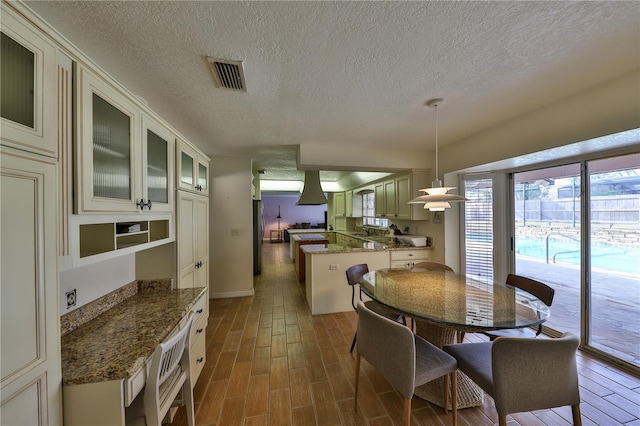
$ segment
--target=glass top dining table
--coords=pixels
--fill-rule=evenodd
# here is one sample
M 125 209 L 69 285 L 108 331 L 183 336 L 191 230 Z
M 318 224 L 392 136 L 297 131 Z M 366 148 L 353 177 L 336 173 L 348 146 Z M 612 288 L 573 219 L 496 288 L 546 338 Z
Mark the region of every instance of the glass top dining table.
M 497 329 L 520 328 L 534 326 L 546 321 L 550 314 L 549 307 L 536 297 L 527 292 L 507 284 L 490 280 L 474 278 L 447 271 L 434 271 L 415 268 L 413 269 L 382 269 L 369 272 L 362 277 L 360 284 L 362 291 L 371 298 L 414 319 L 416 334 L 424 338 L 440 348 L 444 345 L 457 343 L 458 332 L 478 332 Z M 458 409 L 482 405 L 483 391 L 472 381 L 459 370 L 458 375 Z M 413 394 L 444 408 L 442 380 L 437 379 L 415 389 Z
M 364 275 L 360 283 L 363 292 L 373 299 L 411 317 L 421 319 L 445 327 L 467 332 L 478 332 L 499 329 L 531 327 L 546 321 L 550 314 L 549 307 L 536 297 L 521 289 L 499 282 L 474 278 L 447 271 L 434 271 L 415 268 L 413 269 L 384 269 L 372 271 Z

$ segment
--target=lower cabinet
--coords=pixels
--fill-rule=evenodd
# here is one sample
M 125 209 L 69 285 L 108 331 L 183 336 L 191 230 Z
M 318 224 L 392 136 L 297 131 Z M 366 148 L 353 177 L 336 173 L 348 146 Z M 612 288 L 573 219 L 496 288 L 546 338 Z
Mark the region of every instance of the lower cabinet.
M 0 357 L 2 364 L 0 385 L 2 424 L 22 424 L 35 425 L 62 424 L 61 405 L 60 329 L 58 305 L 58 278 L 56 262 L 57 255 L 56 236 L 57 174 L 55 160 L 0 146 L 0 190 L 1 220 L 0 279 L 1 307 L 0 312 L 1 332 Z
M 395 250 L 390 252 L 390 268 L 403 268 L 410 269 L 417 263 L 430 260 L 431 255 L 429 250 Z
M 206 360 L 206 343 L 205 338 L 206 332 L 206 328 L 208 324 L 208 292 L 205 292 L 198 300 L 195 304 L 192 310 L 194 315 L 190 339 L 190 364 L 192 379 L 192 385 L 195 386 L 205 364 Z

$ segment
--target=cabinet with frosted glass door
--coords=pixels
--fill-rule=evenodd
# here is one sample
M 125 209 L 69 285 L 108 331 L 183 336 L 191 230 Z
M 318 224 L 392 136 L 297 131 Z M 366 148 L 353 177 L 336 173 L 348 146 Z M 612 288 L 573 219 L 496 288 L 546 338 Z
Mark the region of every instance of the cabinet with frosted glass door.
M 176 163 L 177 169 L 176 173 L 177 179 L 177 188 L 200 194 L 204 196 L 208 196 L 209 158 L 204 155 L 191 145 L 181 140 L 177 140 L 177 156 Z
M 76 85 L 77 124 L 75 202 L 76 213 L 108 212 L 142 212 L 146 213 L 171 211 L 173 204 L 173 168 L 174 138 L 169 131 L 157 122 L 143 115 L 139 107 L 124 93 L 78 64 Z
M 56 49 L 42 34 L 19 18 L 8 5 L 2 2 L 2 14 L 0 73 L 1 83 L 0 110 L 2 129 L 0 136 L 0 144 L 31 152 L 35 152 L 51 157 L 57 157 L 57 110 Z

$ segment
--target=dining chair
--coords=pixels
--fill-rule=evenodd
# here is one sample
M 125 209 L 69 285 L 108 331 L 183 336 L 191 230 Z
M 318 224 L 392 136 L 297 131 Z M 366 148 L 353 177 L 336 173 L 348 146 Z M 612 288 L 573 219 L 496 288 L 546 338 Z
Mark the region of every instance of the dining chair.
M 150 367 L 145 386 L 141 393 L 126 410 L 126 425 L 149 425 L 160 426 L 169 409 L 176 406 L 185 405 L 187 413 L 187 422 L 189 426 L 193 426 L 195 422 L 189 351 L 191 328 L 194 314 L 190 312 L 187 322 L 179 332 L 158 345 L 152 355 Z M 175 399 L 182 390 L 182 400 Z
M 351 302 L 354 310 L 358 313 L 358 309 L 356 305 L 355 286 L 358 285 L 364 274 L 369 272 L 367 264 L 357 264 L 350 267 L 346 270 L 347 283 L 352 288 L 352 300 Z M 375 301 L 371 300 L 363 303 L 367 306 L 367 308 L 389 319 L 396 321 L 401 321 L 406 327 L 406 319 L 402 314 L 383 305 Z M 353 352 L 356 343 L 357 335 L 357 330 L 356 332 L 351 345 L 350 352 Z M 359 288 L 359 301 L 362 301 L 362 290 Z
M 361 357 L 368 361 L 402 396 L 404 401 L 403 414 L 403 425 L 410 426 L 411 402 L 415 387 L 444 376 L 444 404 L 446 413 L 449 399 L 449 382 L 451 386 L 452 425 L 457 425 L 457 364 L 456 359 L 414 333 L 408 328 L 368 309 L 363 302 L 358 302 L 358 313 L 357 332 L 359 336 L 356 354 L 355 401 L 354 411 L 358 410 L 358 391 Z
M 424 262 L 415 263 L 412 269 L 416 268 L 421 269 L 431 270 L 452 271 L 453 273 L 453 269 L 447 265 L 441 263 L 428 261 L 424 261 Z
M 488 342 L 445 345 L 442 349 L 457 359 L 459 369 L 469 377 L 494 399 L 500 426 L 505 426 L 507 414 L 571 405 L 574 425 L 581 425 L 580 408 L 580 399 L 576 358 L 576 353 L 579 343 L 578 337 L 570 333 L 564 333 L 560 338 L 548 339 L 500 337 Z
M 526 277 L 513 274 L 509 274 L 506 280 L 507 284 L 521 289 L 535 296 L 543 302 L 546 306 L 551 306 L 553 301 L 555 290 L 549 286 L 539 281 Z M 529 328 L 508 329 L 500 330 L 493 330 L 484 332 L 492 341 L 499 337 L 510 337 L 531 338 L 536 337 L 541 334 L 543 328 L 541 322 L 535 332 Z

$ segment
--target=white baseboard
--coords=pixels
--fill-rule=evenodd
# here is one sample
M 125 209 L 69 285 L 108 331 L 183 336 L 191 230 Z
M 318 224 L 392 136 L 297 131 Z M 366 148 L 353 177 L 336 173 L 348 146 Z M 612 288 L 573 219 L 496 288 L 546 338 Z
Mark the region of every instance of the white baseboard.
M 209 299 L 233 298 L 237 297 L 241 297 L 254 296 L 255 294 L 254 289 L 249 291 L 227 292 L 222 293 L 218 293 L 210 292 L 209 295 Z

